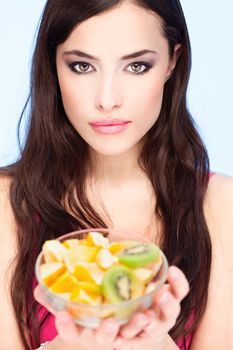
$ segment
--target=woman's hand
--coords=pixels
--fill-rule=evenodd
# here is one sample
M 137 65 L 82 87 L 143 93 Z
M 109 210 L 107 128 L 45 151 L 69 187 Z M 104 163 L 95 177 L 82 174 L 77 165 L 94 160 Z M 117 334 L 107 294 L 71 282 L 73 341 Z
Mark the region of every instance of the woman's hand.
M 54 340 L 50 342 L 46 349 L 51 349 L 62 350 L 66 349 L 69 350 L 113 350 L 114 348 L 113 344 L 116 339 L 117 335 L 119 331 L 119 326 L 117 322 L 113 319 L 108 319 L 103 321 L 101 325 L 97 330 L 93 330 L 88 328 L 84 328 L 76 325 L 73 321 L 72 317 L 69 313 L 65 312 L 59 312 L 55 314 L 55 322 L 58 335 Z M 34 291 L 34 296 L 37 301 L 48 309 L 52 313 L 53 313 L 47 304 L 44 297 L 43 291 L 40 286 L 37 286 Z
M 174 266 L 170 266 L 168 273 L 168 283 L 155 293 L 152 308 L 142 313 L 135 314 L 127 325 L 121 327 L 120 332 L 114 344 L 113 349 L 120 350 L 166 350 L 166 343 L 168 340 L 168 332 L 175 324 L 180 311 L 180 301 L 188 294 L 189 286 L 187 281 L 181 270 Z M 174 344 L 174 349 L 178 349 L 175 344 Z M 173 348 L 169 344 L 169 349 Z
M 55 340 L 54 349 L 58 350 L 66 348 L 70 350 L 76 349 L 83 350 L 99 350 L 104 348 L 106 350 L 140 350 L 144 349 L 149 350 L 166 350 L 165 344 L 167 340 L 169 330 L 173 327 L 180 312 L 180 302 L 187 294 L 189 290 L 188 283 L 183 273 L 174 266 L 170 266 L 168 273 L 168 283 L 155 293 L 152 308 L 142 313 L 138 313 L 134 315 L 128 324 L 120 328 L 118 323 L 113 319 L 108 319 L 102 322 L 101 326 L 97 330 L 93 330 L 75 325 L 70 315 L 65 312 L 56 313 L 55 317 L 56 327 L 59 335 Z M 43 305 L 51 312 L 52 312 L 44 299 L 43 292 L 38 285 L 34 291 L 35 298 L 39 303 Z M 174 343 L 174 350 L 176 348 Z

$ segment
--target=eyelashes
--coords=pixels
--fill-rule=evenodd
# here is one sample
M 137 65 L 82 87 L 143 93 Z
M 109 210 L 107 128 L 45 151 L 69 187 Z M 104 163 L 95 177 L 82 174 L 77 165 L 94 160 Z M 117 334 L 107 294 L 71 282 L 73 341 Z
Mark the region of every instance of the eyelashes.
M 68 66 L 71 71 L 77 74 L 82 75 L 91 73 L 95 70 L 89 70 L 89 67 L 91 67 L 91 64 L 85 62 L 79 61 L 74 62 L 68 63 Z M 138 62 L 134 62 L 128 65 L 128 67 L 132 67 L 134 68 L 130 71 L 129 72 L 134 75 L 142 75 L 148 72 L 152 67 L 152 66 L 150 63 L 142 61 L 136 61 Z M 143 70 L 140 68 L 144 67 L 144 69 Z

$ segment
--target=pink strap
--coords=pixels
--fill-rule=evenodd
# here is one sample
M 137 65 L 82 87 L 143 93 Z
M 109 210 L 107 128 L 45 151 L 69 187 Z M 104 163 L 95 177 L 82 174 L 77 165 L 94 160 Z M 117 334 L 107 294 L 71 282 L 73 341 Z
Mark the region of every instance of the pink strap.
M 46 319 L 40 328 L 40 341 L 41 343 L 45 343 L 46 341 L 50 341 L 54 339 L 56 337 L 57 333 L 57 331 L 55 325 L 55 317 L 50 313 L 48 314 L 47 309 L 43 307 L 41 307 L 38 312 L 38 316 L 39 322 L 43 319 L 45 315 L 49 314 L 48 315 Z M 36 286 L 37 286 L 38 282 L 37 282 L 36 278 L 34 278 L 33 283 L 33 291 Z M 33 338 L 31 338 L 32 347 L 33 349 L 37 347 Z

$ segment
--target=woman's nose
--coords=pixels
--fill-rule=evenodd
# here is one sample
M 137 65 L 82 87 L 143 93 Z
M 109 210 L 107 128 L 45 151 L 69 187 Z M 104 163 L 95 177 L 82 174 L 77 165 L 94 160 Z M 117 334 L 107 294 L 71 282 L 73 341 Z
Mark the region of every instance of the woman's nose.
M 122 104 L 122 97 L 118 87 L 111 81 L 107 80 L 102 82 L 98 90 L 96 98 L 96 108 L 100 110 L 103 110 L 109 112 L 114 109 L 118 109 Z

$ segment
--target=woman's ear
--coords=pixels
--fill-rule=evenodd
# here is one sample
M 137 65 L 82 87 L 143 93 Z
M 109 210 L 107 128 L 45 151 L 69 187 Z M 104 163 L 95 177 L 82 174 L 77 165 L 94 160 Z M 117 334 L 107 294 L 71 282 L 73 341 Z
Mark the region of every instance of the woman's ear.
M 172 57 L 170 59 L 167 73 L 166 80 L 166 82 L 170 78 L 172 74 L 181 53 L 182 46 L 180 45 L 182 44 L 176 44 L 174 48 L 174 52 Z

